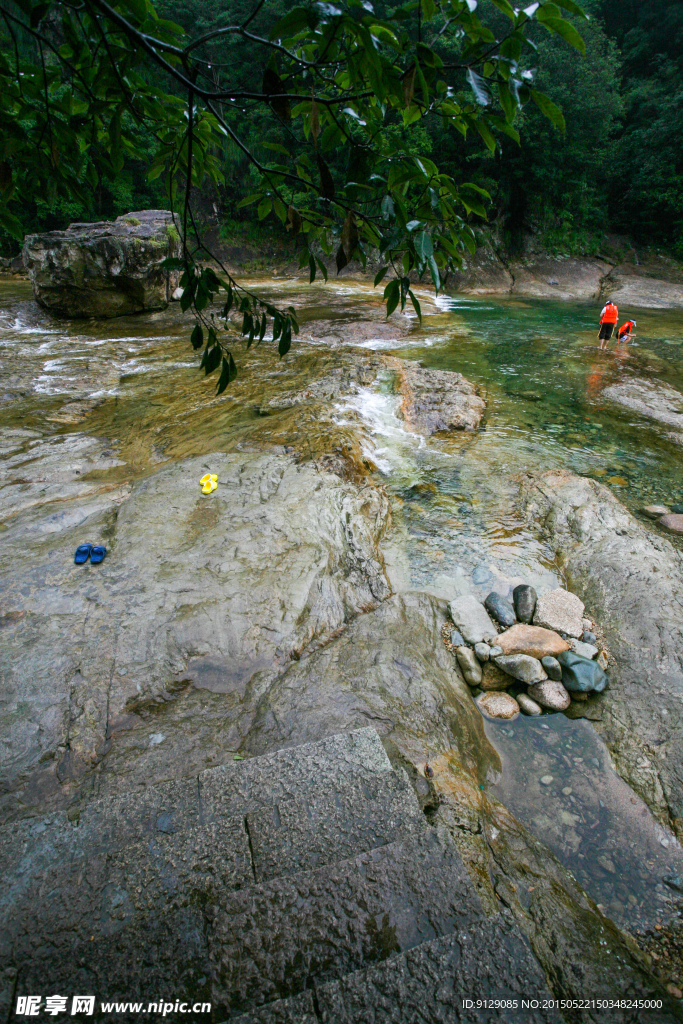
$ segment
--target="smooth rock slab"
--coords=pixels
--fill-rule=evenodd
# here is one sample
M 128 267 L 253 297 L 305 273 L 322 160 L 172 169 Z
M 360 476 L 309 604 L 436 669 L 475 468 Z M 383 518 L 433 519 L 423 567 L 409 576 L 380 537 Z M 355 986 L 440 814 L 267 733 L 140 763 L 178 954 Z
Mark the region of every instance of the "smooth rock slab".
M 497 637 L 497 631 L 486 610 L 474 595 L 468 594 L 460 597 L 451 602 L 449 607 L 452 620 L 468 644 L 475 644 L 488 639 Z
M 528 585 L 518 585 L 513 591 L 513 602 L 516 615 L 519 622 L 528 624 L 532 622 L 534 612 L 536 607 L 537 599 L 537 593 L 534 588 Z
M 598 662 L 581 656 L 573 651 L 563 653 L 558 657 L 562 670 L 562 681 L 567 690 L 582 692 L 602 692 L 608 684 L 607 676 Z
M 519 693 L 516 699 L 523 713 L 530 716 L 538 716 L 542 714 L 542 709 L 540 705 L 525 693 Z
M 497 643 L 502 650 L 504 655 L 525 654 L 540 660 L 547 656 L 553 657 L 569 649 L 569 644 L 561 638 L 557 632 L 541 627 L 519 623 L 497 636 Z
M 524 654 L 501 655 L 495 659 L 495 663 L 502 671 L 516 679 L 527 684 L 541 681 L 548 678 L 539 660 Z
M 401 360 L 392 360 L 390 365 L 395 366 L 397 373 L 397 386 L 403 398 L 399 411 L 409 428 L 426 436 L 439 432 L 458 430 L 474 431 L 478 428 L 486 408 L 486 402 L 478 392 L 478 388 L 456 372 L 424 368 L 413 362 Z
M 534 624 L 578 639 L 582 636 L 583 626 L 584 604 L 577 596 L 563 589 L 559 588 L 553 591 L 547 592 L 539 597 L 534 615 Z
M 516 700 L 508 694 L 504 692 L 491 692 L 484 693 L 477 698 L 476 702 L 481 711 L 491 718 L 511 720 L 517 717 L 520 711 L 520 707 Z
M 671 513 L 663 516 L 659 521 L 660 525 L 672 531 L 672 532 L 683 533 L 683 514 Z
M 514 625 L 516 618 L 514 607 L 504 596 L 495 592 L 491 592 L 487 597 L 484 603 L 487 610 L 502 626 L 507 627 Z
M 554 681 L 562 681 L 562 668 L 558 660 L 554 657 L 550 656 L 546 656 L 541 659 L 541 663 L 546 671 L 549 678 Z
M 480 663 L 477 659 L 474 651 L 470 647 L 462 646 L 457 649 L 456 656 L 466 682 L 471 686 L 478 686 L 482 678 L 482 671 Z
M 543 682 L 537 683 L 529 687 L 528 695 L 541 706 L 554 711 L 562 711 L 569 707 L 571 700 L 570 696 L 562 683 L 554 681 L 548 680 Z

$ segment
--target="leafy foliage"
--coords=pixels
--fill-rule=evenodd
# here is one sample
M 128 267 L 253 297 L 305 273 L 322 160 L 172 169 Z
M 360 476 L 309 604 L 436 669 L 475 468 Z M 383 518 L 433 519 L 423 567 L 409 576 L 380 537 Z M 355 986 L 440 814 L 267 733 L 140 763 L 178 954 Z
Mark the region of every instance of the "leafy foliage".
M 393 275 L 384 292 L 387 316 L 410 300 L 419 317 L 421 311 L 410 286 L 411 274 L 428 275 L 438 292 L 446 275 L 476 246 L 471 218 L 486 218 L 487 191 L 431 159 L 429 136 L 465 140 L 473 134 L 494 154 L 502 135 L 518 141 L 514 120 L 529 101 L 558 128 L 563 125 L 560 109 L 534 84 L 532 28 L 548 33 L 584 53 L 586 48 L 574 22 L 584 17 L 573 0 L 542 0 L 519 10 L 505 0 L 490 0 L 495 17 L 480 16 L 477 0 L 411 0 L 392 10 L 376 10 L 368 0 L 313 2 L 283 10 L 276 0 L 260 0 L 252 10 L 239 12 L 239 3 L 216 10 L 204 32 L 189 31 L 143 0 L 2 0 L 0 20 L 0 227 L 20 237 L 22 211 L 31 196 L 48 190 L 53 199 L 86 203 L 86 188 L 117 181 L 128 159 L 148 158 L 150 179 L 161 181 L 183 227 L 182 306 L 196 315 L 193 345 L 204 348 L 201 364 L 207 374 L 220 369 L 219 391 L 228 386 L 236 371 L 229 344 L 237 326 L 249 345 L 264 339 L 269 325 L 282 357 L 298 328 L 294 309 L 280 310 L 241 287 L 232 276 L 204 265 L 209 255 L 193 211 L 193 197 L 205 181 L 222 186 L 227 155 L 239 154 L 254 189 L 239 204 L 254 207 L 259 220 L 276 217 L 292 234 L 312 280 L 326 269 L 317 252 L 335 256 L 338 270 L 376 248 Z

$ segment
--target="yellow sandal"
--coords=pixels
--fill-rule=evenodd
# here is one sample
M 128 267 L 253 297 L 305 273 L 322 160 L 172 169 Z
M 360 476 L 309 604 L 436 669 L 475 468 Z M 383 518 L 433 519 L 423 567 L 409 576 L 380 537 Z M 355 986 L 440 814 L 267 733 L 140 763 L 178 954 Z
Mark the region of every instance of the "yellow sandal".
M 199 481 L 203 494 L 211 494 L 217 487 L 217 474 L 206 473 Z

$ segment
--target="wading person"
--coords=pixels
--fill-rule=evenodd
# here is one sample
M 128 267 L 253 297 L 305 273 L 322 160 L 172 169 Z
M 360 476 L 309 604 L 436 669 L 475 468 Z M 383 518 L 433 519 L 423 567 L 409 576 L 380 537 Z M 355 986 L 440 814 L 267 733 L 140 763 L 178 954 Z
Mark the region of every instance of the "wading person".
M 620 326 L 617 333 L 618 335 L 617 341 L 628 343 L 632 336 L 637 323 L 633 320 L 629 320 Z
M 609 341 L 610 341 L 618 319 L 618 307 L 613 303 L 611 299 L 608 299 L 606 304 L 601 313 L 600 322 L 600 329 L 598 337 L 600 341 L 600 349 L 606 348 Z

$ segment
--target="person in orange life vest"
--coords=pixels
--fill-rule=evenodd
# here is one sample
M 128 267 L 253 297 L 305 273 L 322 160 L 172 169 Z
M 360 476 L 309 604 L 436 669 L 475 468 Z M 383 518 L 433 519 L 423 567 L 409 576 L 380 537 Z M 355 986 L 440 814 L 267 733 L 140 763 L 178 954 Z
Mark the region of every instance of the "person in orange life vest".
M 636 326 L 636 322 L 633 320 L 629 320 L 622 325 L 618 330 L 618 342 L 627 342 L 629 341 Z
M 605 348 L 607 343 L 611 340 L 613 332 L 618 320 L 618 308 L 609 298 L 601 313 L 600 324 L 599 339 L 601 343 L 599 348 Z

